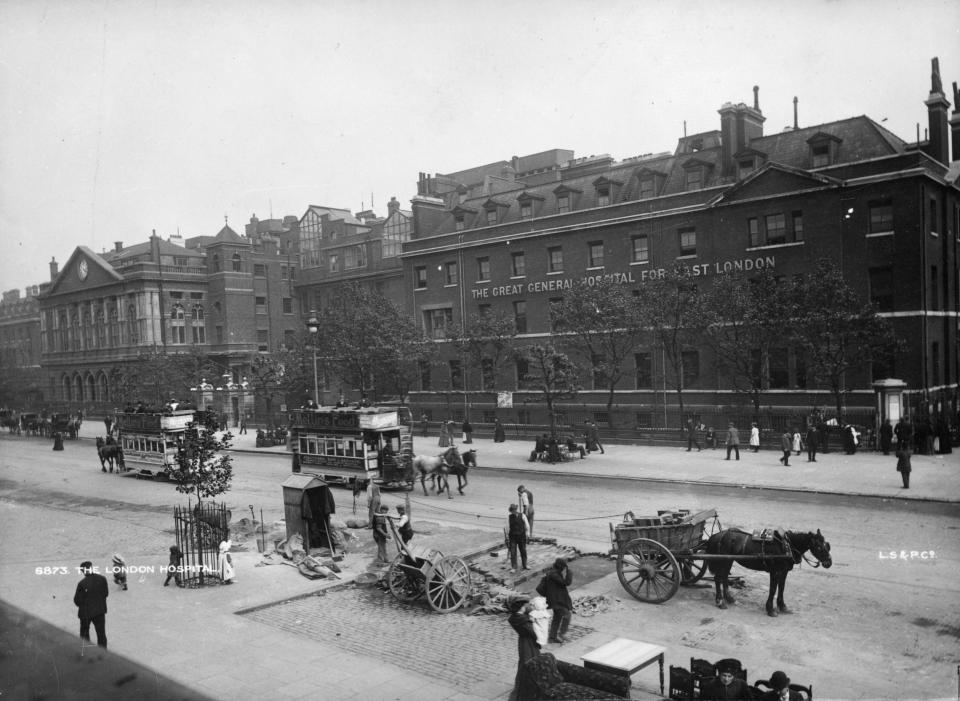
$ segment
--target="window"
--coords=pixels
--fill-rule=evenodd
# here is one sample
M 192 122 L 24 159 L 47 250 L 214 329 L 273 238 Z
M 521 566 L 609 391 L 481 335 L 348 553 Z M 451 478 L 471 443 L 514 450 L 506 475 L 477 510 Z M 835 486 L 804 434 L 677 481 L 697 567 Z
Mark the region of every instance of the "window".
M 551 247 L 547 249 L 548 257 L 548 273 L 558 273 L 563 271 L 563 262 L 562 247 L 556 246 L 558 247 Z
M 803 216 L 802 211 L 795 211 L 791 213 L 793 227 L 794 241 L 800 242 L 804 240 Z
M 254 264 L 254 276 L 259 277 L 266 277 L 266 266 L 263 264 Z M 286 268 L 284 265 L 283 271 L 285 274 Z
M 655 196 L 654 180 L 651 176 L 646 178 L 642 178 L 639 183 L 639 198 L 642 199 L 650 198 Z
M 695 350 L 689 350 L 681 352 L 681 359 L 683 374 L 683 381 L 684 387 L 690 387 L 696 384 L 700 375 L 700 371 L 699 352 Z
M 450 388 L 454 390 L 463 390 L 463 370 L 461 360 L 449 360 L 450 384 Z
M 602 186 L 597 188 L 597 206 L 608 206 L 610 203 L 610 190 L 609 186 Z
M 492 358 L 481 358 L 481 371 L 480 375 L 481 389 L 488 391 L 495 389 L 495 379 L 494 364 Z
M 266 329 L 257 329 L 256 335 L 257 337 L 258 351 L 269 351 L 269 331 Z
M 290 276 L 289 280 L 294 281 L 296 280 L 296 268 L 295 266 L 291 266 L 289 270 Z
M 219 255 L 214 253 L 212 261 L 213 272 L 220 272 L 221 270 Z
M 525 201 L 520 203 L 520 219 L 528 219 L 532 218 L 533 214 L 533 207 L 531 201 Z
M 635 389 L 652 389 L 652 360 L 650 352 L 640 352 L 634 354 L 635 368 Z
M 461 231 L 465 229 L 465 216 L 462 214 L 457 214 L 454 219 L 455 225 L 455 231 Z
M 885 199 L 869 202 L 868 204 L 870 216 L 869 233 L 881 233 L 892 232 L 894 229 L 892 211 L 892 199 Z
M 588 244 L 588 266 L 592 268 L 603 267 L 604 265 L 604 247 L 602 242 L 592 242 Z
M 929 201 L 929 211 L 930 233 L 936 236 L 939 231 L 939 222 L 937 202 L 936 198 L 931 197 Z
M 456 262 L 449 262 L 445 264 L 445 277 L 446 285 L 454 285 L 458 284 L 459 280 L 458 268 Z
M 285 329 L 283 332 L 283 348 L 289 349 L 293 348 L 296 342 L 296 331 L 289 329 Z
M 362 268 L 366 267 L 366 250 L 364 246 L 353 246 L 344 249 L 344 269 L 347 270 Z
M 820 144 L 812 146 L 811 150 L 812 160 L 812 165 L 814 168 L 826 166 L 830 164 L 830 144 Z
M 288 266 L 282 264 L 281 269 L 281 280 L 289 280 L 289 271 Z M 258 266 L 255 264 L 255 276 L 256 274 L 256 270 Z
M 493 225 L 497 224 L 498 220 L 498 212 L 496 208 L 492 208 L 487 210 L 486 211 L 486 221 L 487 225 Z
M 786 348 L 775 348 L 770 350 L 769 355 L 769 389 L 783 389 L 789 387 L 788 352 Z
M 647 235 L 638 235 L 632 237 L 632 262 L 636 263 L 649 261 L 649 240 Z
M 477 281 L 490 281 L 490 262 L 488 257 L 482 257 L 477 259 Z
M 432 384 L 431 383 L 431 364 L 427 361 L 419 361 L 419 371 L 421 390 L 424 391 L 431 391 Z
M 514 320 L 517 333 L 527 333 L 527 325 L 526 302 L 522 300 L 520 301 L 513 302 Z
M 205 337 L 205 332 L 204 311 L 202 305 L 195 305 L 192 310 L 191 320 L 192 338 L 193 344 L 203 344 L 206 342 Z
M 293 314 L 293 299 L 285 296 L 282 300 L 282 314 Z
M 765 221 L 767 240 L 767 245 L 781 244 L 786 243 L 786 225 L 784 216 L 781 212 L 780 214 L 766 215 Z
M 548 302 L 550 328 L 551 332 L 555 332 L 556 330 L 555 326 L 557 318 L 560 313 L 561 306 L 564 300 L 561 296 L 560 298 L 550 298 Z
M 447 337 L 447 327 L 452 325 L 452 308 L 442 308 L 440 309 L 426 310 L 423 312 L 424 316 L 424 324 L 425 330 L 428 336 L 435 339 L 442 339 Z
M 119 347 L 120 343 L 120 325 L 118 315 L 118 309 L 115 305 L 111 303 L 108 314 L 109 325 L 110 343 L 111 347 Z
M 512 277 L 521 277 L 525 276 L 525 256 L 523 252 L 515 252 L 511 254 L 511 273 Z
M 688 227 L 684 228 L 678 229 L 680 249 L 680 256 L 696 255 L 696 230 L 692 227 Z
M 256 296 L 255 301 L 256 313 L 260 313 L 262 314 L 267 312 L 267 301 L 265 296 Z
M 217 325 L 215 328 L 216 339 L 218 344 L 223 344 L 224 340 L 223 326 Z
M 239 253 L 234 253 L 231 259 L 232 267 L 232 272 L 241 272 L 241 257 Z
M 894 311 L 894 290 L 893 285 L 894 281 L 893 270 L 893 266 L 877 267 L 869 269 L 869 288 L 870 300 L 880 312 Z
M 183 307 L 179 304 L 175 304 L 171 311 L 171 343 L 176 344 L 185 344 L 185 313 Z
M 529 376 L 530 372 L 529 368 L 529 364 L 527 360 L 519 357 L 516 361 L 516 373 L 517 389 L 530 389 L 534 386 Z
M 340 270 L 339 255 L 336 253 L 329 253 L 328 258 L 329 272 L 337 272 Z
M 414 269 L 415 287 L 417 289 L 423 289 L 427 288 L 427 270 L 425 266 L 419 266 Z
M 561 213 L 565 213 L 570 211 L 570 198 L 568 194 L 558 195 L 557 201 L 558 211 Z
M 702 188 L 702 168 L 697 167 L 687 169 L 686 174 L 686 190 L 697 190 Z
M 382 258 L 394 258 L 399 256 L 402 251 L 402 244 L 410 240 L 412 229 L 412 218 L 408 217 L 398 210 L 390 216 L 384 224 L 382 246 Z
M 740 172 L 740 177 L 744 177 L 754 170 L 754 164 L 755 162 L 753 158 L 748 159 L 743 159 L 738 162 L 738 168 Z
M 747 219 L 749 240 L 749 246 L 754 247 L 759 246 L 763 243 L 760 231 L 759 220 L 755 216 Z

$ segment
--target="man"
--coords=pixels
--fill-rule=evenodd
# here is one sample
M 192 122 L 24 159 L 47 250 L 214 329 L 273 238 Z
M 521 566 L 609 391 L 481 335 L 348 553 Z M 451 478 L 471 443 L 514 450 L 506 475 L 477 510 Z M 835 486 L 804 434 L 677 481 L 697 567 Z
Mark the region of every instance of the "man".
M 735 678 L 735 667 L 728 665 L 718 666 L 718 677 L 703 685 L 700 698 L 704 701 L 748 701 L 751 697 L 750 690 L 747 684 L 741 679 Z
M 893 429 L 889 418 L 884 420 L 884 422 L 881 426 L 879 431 L 880 447 L 884 455 L 889 455 L 892 445 Z
M 815 425 L 811 424 L 808 426 L 805 440 L 808 454 L 808 462 L 816 462 L 816 457 L 819 438 L 817 429 Z
M 772 687 L 772 691 L 768 692 L 762 697 L 764 701 L 801 701 L 802 697 L 800 693 L 789 688 L 790 680 L 784 672 L 780 671 L 775 671 L 771 677 L 770 684 Z
M 517 552 L 519 551 L 522 566 L 524 570 L 529 569 L 527 565 L 527 555 L 526 546 L 528 525 L 526 517 L 519 512 L 517 504 L 510 504 L 508 511 L 508 541 L 511 564 L 511 573 L 516 572 L 517 568 Z
M 404 544 L 408 543 L 412 537 L 414 533 L 408 517 L 405 511 L 405 507 L 402 505 L 397 505 L 396 509 L 399 515 L 398 522 L 397 521 L 398 532 Z
M 587 421 L 586 438 L 586 444 L 587 452 L 595 451 L 599 450 L 603 455 L 605 451 L 599 440 L 599 435 L 598 428 L 595 422 L 591 421 Z
M 380 505 L 377 514 L 374 518 L 373 531 L 373 537 L 377 545 L 378 552 L 377 557 L 378 563 L 388 563 L 389 561 L 386 547 L 386 543 L 389 536 L 386 520 L 386 515 L 390 508 L 385 505 Z
M 420 418 L 420 422 L 421 434 L 422 437 L 427 437 L 428 433 L 429 422 L 427 414 L 423 413 Z
M 105 615 L 107 611 L 106 599 L 108 595 L 108 584 L 105 577 L 94 572 L 91 561 L 84 561 L 79 568 L 85 576 L 78 584 L 73 601 L 78 608 L 78 616 L 80 620 L 80 636 L 83 640 L 90 641 L 89 630 L 92 622 L 97 634 L 97 646 L 107 648 L 107 639 L 105 631 Z
M 532 531 L 533 527 L 534 517 L 533 494 L 522 485 L 518 487 L 519 512 L 525 516 L 528 526 L 528 533 L 531 538 L 533 535 Z
M 549 642 L 561 644 L 565 642 L 565 635 L 568 629 L 571 617 L 572 603 L 568 588 L 572 581 L 572 574 L 564 558 L 557 558 L 554 563 L 553 568 L 545 575 L 536 589 L 538 593 L 546 598 L 548 606 L 554 612 L 550 628 Z
M 789 466 L 789 458 L 791 453 L 793 441 L 792 434 L 788 428 L 781 436 L 781 449 L 783 452 L 783 456 L 778 460 L 785 466 Z
M 698 430 L 692 418 L 687 420 L 686 427 L 688 436 L 687 447 L 687 452 L 691 452 L 693 446 L 696 446 L 699 453 L 701 450 L 701 446 L 697 438 L 696 432 Z
M 730 459 L 731 450 L 736 452 L 736 460 L 740 460 L 739 449 L 739 435 L 738 431 L 735 427 L 733 422 L 729 422 L 726 440 L 726 460 Z

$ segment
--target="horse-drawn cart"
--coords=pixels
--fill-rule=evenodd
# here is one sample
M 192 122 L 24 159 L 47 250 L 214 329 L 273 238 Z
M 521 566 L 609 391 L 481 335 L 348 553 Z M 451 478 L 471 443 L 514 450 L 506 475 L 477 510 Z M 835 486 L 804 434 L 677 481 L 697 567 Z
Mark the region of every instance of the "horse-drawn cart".
M 659 512 L 657 517 L 635 518 L 632 512 L 625 513 L 624 522 L 610 525 L 612 552 L 617 558 L 617 573 L 622 586 L 635 598 L 650 603 L 662 603 L 670 599 L 682 585 L 691 585 L 703 578 L 706 568 L 705 548 L 708 537 L 720 528 L 718 513 L 714 508 L 693 514 L 686 510 Z M 705 531 L 710 522 L 710 532 Z
M 471 589 L 471 580 L 469 567 L 463 559 L 455 556 L 445 556 L 436 550 L 416 551 L 402 541 L 393 520 L 386 519 L 394 541 L 400 552 L 391 563 L 387 575 L 387 583 L 390 591 L 397 600 L 404 602 L 411 602 L 425 595 L 431 608 L 440 613 L 452 612 L 459 608 L 468 600 Z

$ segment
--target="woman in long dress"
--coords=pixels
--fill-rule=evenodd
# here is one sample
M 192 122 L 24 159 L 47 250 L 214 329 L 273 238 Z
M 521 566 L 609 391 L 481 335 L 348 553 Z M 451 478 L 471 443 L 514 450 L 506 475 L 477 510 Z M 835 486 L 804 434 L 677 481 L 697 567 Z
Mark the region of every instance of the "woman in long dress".
M 450 439 L 449 426 L 447 421 L 442 421 L 440 428 L 440 433 L 438 445 L 442 448 L 450 447 Z
M 219 546 L 220 553 L 219 558 L 219 570 L 222 584 L 232 584 L 235 577 L 235 571 L 232 562 L 232 558 L 230 552 L 231 545 L 230 541 L 222 541 Z
M 750 448 L 754 452 L 758 452 L 760 444 L 760 433 L 756 423 L 752 423 L 751 430 L 749 441 Z
M 531 697 L 529 686 L 523 674 L 524 663 L 531 658 L 539 654 L 541 647 L 537 640 L 537 636 L 533 623 L 529 615 L 532 607 L 527 599 L 515 599 L 508 604 L 509 615 L 508 622 L 518 635 L 518 666 L 514 689 L 510 697 L 510 701 L 525 701 Z

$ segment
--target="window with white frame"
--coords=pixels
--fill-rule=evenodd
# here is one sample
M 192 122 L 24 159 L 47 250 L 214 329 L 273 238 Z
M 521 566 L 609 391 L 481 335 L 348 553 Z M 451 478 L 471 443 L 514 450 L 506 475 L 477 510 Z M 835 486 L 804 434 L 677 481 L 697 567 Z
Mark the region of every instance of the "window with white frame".
M 514 319 L 516 331 L 518 334 L 527 333 L 527 314 L 526 301 L 521 300 L 513 302 Z
M 648 262 L 650 257 L 649 240 L 648 236 L 644 234 L 631 237 L 631 262 L 637 263 L 644 262 Z
M 604 266 L 604 247 L 602 241 L 596 241 L 588 243 L 588 267 L 593 268 L 599 268 Z
M 548 260 L 548 273 L 558 273 L 563 271 L 563 258 L 562 247 L 558 246 L 547 248 Z
M 445 285 L 457 285 L 459 281 L 459 274 L 458 267 L 456 262 L 447 262 L 445 265 Z
M 869 213 L 869 233 L 885 233 L 894 231 L 893 216 L 892 199 L 885 199 L 872 201 L 868 203 Z
M 767 245 L 773 245 L 786 243 L 786 223 L 784 213 L 765 215 L 766 239 Z
M 427 310 L 423 310 L 425 333 L 430 337 L 436 339 L 442 339 L 447 337 L 448 327 L 452 327 L 453 320 L 452 307 Z
M 680 253 L 681 256 L 687 256 L 696 255 L 696 231 L 694 227 L 683 227 L 678 230 Z
M 418 266 L 414 268 L 415 289 L 427 289 L 427 268 L 424 266 Z
M 490 281 L 490 262 L 489 257 L 481 257 L 477 259 L 477 281 Z
M 557 196 L 557 202 L 558 212 L 565 213 L 570 211 L 570 196 L 567 194 L 562 194 Z
M 511 277 L 525 277 L 525 256 L 524 252 L 520 251 L 511 253 Z

